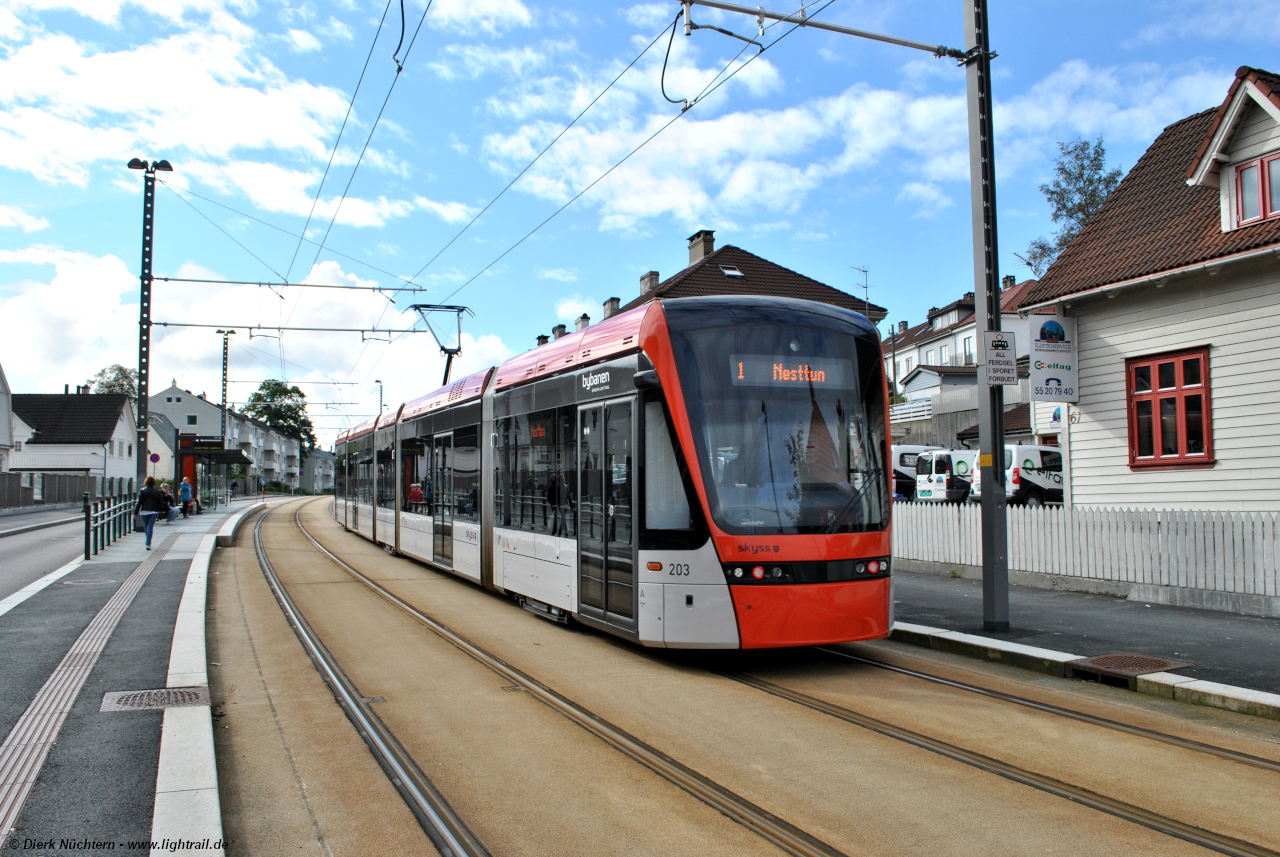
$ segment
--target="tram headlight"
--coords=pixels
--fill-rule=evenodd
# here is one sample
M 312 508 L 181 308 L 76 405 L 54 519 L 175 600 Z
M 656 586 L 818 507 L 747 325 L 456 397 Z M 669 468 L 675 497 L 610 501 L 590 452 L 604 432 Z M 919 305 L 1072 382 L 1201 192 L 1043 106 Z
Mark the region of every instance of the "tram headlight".
M 865 562 L 860 561 L 856 563 L 855 568 L 856 572 L 859 574 L 865 573 L 867 570 L 867 566 Z
M 757 566 L 752 569 L 752 575 L 755 579 L 760 580 L 764 578 L 765 574 L 765 570 L 763 566 Z
M 783 569 L 779 566 L 774 566 L 771 570 L 771 576 L 776 579 L 783 577 Z
M 744 570 L 740 567 L 736 567 L 732 573 L 735 578 L 742 578 L 744 574 Z

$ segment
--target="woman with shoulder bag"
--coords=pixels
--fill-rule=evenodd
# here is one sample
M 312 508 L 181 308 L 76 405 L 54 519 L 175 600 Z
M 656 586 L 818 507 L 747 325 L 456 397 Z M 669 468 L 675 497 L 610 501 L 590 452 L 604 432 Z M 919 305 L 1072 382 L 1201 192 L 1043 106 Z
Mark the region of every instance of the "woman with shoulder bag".
M 160 514 L 166 511 L 166 504 L 163 492 L 156 487 L 156 479 L 152 476 L 148 476 L 145 481 L 144 487 L 139 493 L 135 513 L 142 517 L 145 529 L 145 538 L 146 550 L 151 550 L 151 544 L 154 526 Z

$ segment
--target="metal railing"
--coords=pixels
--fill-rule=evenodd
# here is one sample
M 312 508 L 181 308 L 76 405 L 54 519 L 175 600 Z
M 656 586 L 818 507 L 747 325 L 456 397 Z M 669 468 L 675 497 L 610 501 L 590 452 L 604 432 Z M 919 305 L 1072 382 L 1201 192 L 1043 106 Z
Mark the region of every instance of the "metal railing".
M 89 560 L 101 550 L 133 530 L 134 511 L 137 501 L 137 494 L 127 494 L 90 502 L 90 494 L 86 491 L 83 495 L 84 531 L 84 559 Z

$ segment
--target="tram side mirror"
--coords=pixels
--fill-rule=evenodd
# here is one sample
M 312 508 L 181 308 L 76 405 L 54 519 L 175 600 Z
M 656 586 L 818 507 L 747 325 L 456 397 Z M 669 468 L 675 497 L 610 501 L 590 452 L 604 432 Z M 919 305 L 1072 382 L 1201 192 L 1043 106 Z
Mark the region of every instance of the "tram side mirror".
M 634 378 L 634 383 L 637 389 L 653 389 L 660 388 L 661 384 L 655 370 L 647 370 L 635 373 Z

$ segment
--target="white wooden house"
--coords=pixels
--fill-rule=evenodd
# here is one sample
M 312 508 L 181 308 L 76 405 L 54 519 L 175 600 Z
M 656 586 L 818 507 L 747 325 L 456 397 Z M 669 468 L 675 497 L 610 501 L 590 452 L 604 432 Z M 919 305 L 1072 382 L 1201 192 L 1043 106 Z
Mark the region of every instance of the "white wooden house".
M 29 429 L 28 435 L 11 455 L 10 470 L 29 472 L 60 472 L 84 474 L 101 480 L 99 493 L 111 496 L 132 491 L 136 478 L 135 444 L 137 435 L 134 409 L 126 394 L 90 394 L 86 391 L 78 394 L 13 394 L 12 409 Z
M 1021 304 L 1023 314 L 1049 308 L 1077 319 L 1079 402 L 1067 408 L 1063 438 L 1069 461 L 1068 500 L 1077 505 L 1253 511 L 1280 511 L 1280 451 L 1273 440 L 1280 413 L 1280 362 L 1272 345 L 1280 304 L 1280 75 L 1243 66 L 1221 105 L 1168 126 Z

